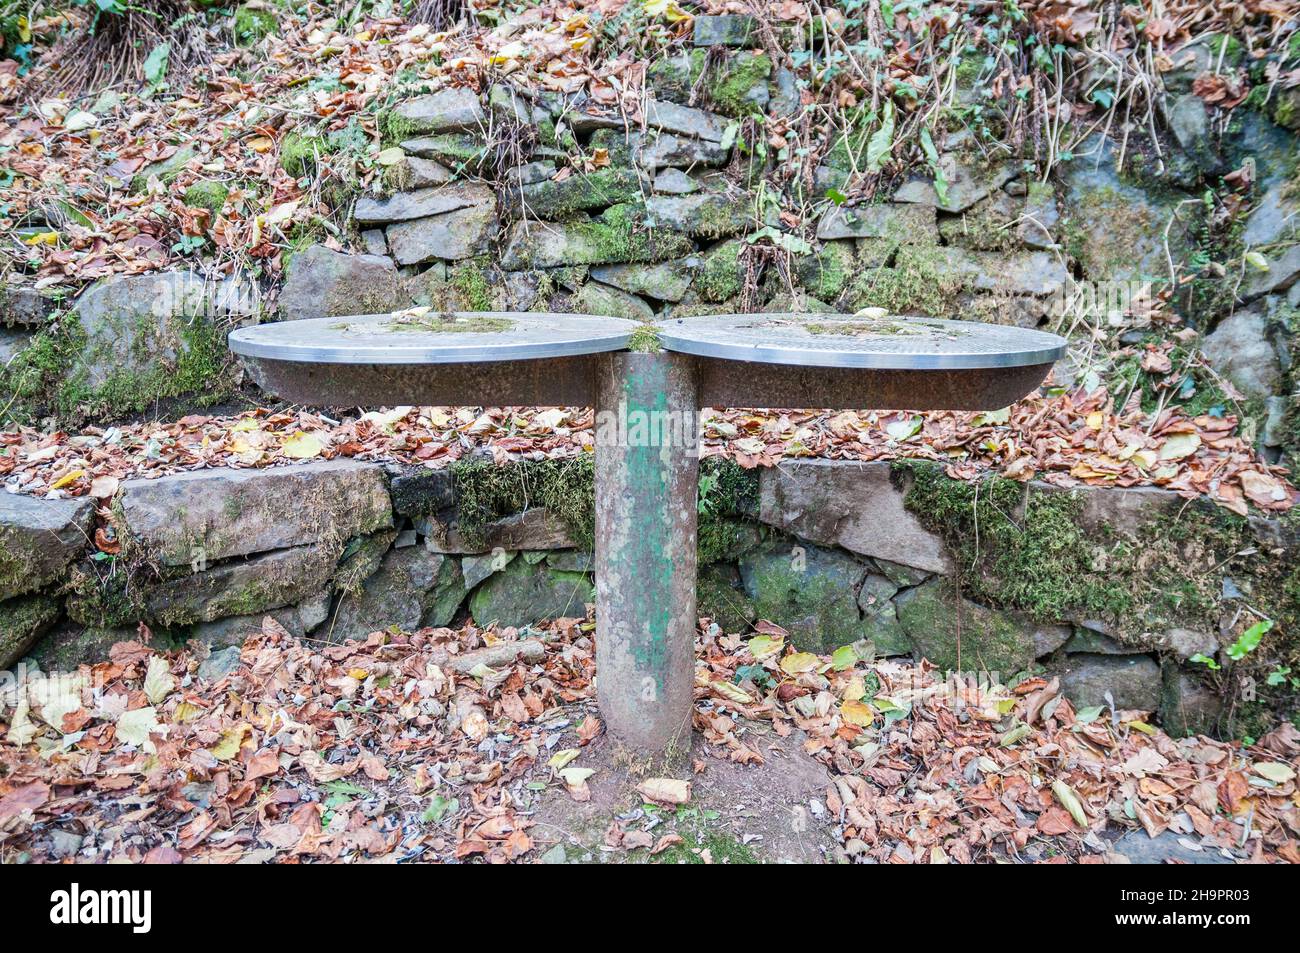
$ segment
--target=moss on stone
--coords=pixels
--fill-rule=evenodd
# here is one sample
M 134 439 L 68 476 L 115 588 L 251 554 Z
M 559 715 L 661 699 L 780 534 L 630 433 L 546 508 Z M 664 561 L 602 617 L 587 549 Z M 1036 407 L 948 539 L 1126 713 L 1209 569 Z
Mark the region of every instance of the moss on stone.
M 1300 664 L 1300 568 L 1263 552 L 1248 520 L 1202 501 L 1180 508 L 1175 515 L 1155 514 L 1136 525 L 1088 528 L 1083 524 L 1084 499 L 1080 494 L 1029 487 L 997 477 L 974 482 L 949 479 L 934 463 L 896 463 L 895 471 L 912 479 L 904 503 L 924 524 L 947 539 L 963 592 L 982 603 L 1023 611 L 1039 622 L 1089 618 L 1104 621 L 1121 641 L 1151 649 L 1148 635 L 1177 627 L 1217 633 L 1222 606 L 1222 579 L 1228 575 L 1249 597 L 1252 608 L 1275 621 L 1268 648 L 1253 659 L 1256 664 Z
M 899 599 L 897 611 L 899 621 L 917 655 L 927 659 L 942 671 L 974 670 L 998 674 L 1003 681 L 1010 681 L 1011 677 L 1028 669 L 1033 663 L 1035 650 L 1032 633 L 1006 613 L 991 610 L 962 598 L 951 579 L 935 578 L 912 590 Z
M 281 166 L 292 178 L 299 179 L 314 173 L 318 157 L 329 154 L 331 150 L 328 141 L 324 136 L 297 132 L 290 132 L 284 136 L 280 143 L 279 160 Z
M 714 456 L 702 460 L 700 466 L 700 491 L 701 509 L 703 513 L 757 519 L 759 510 L 760 486 L 758 469 L 746 469 L 729 458 Z
M 763 538 L 758 526 L 751 520 L 739 519 L 724 515 L 702 513 L 697 526 L 697 559 L 700 566 L 734 560 L 759 544 Z
M 1276 98 L 1273 113 L 1273 120 L 1280 126 L 1290 129 L 1300 129 L 1300 92 L 1293 90 L 1282 90 Z
M 56 621 L 60 613 L 60 604 L 58 598 L 46 593 L 36 593 L 6 600 L 0 603 L 0 670 L 7 670 L 20 659 L 38 636 Z
M 491 286 L 488 280 L 485 259 L 475 259 L 470 261 L 462 262 L 454 266 L 449 276 L 449 283 L 460 297 L 461 310 L 486 312 L 495 310 Z
M 177 317 L 173 320 L 179 325 L 172 359 L 164 361 L 157 352 L 157 339 L 151 332 L 134 335 L 142 362 L 148 362 L 149 370 L 141 372 L 123 368 L 114 371 L 98 384 L 89 383 L 84 367 L 96 357 L 77 348 L 80 357 L 59 385 L 51 400 L 53 408 L 66 419 L 77 419 L 87 415 L 113 419 L 150 408 L 161 400 L 186 396 L 202 407 L 218 402 L 229 395 L 234 385 L 229 372 L 232 362 L 222 330 L 212 321 L 202 316 Z M 156 319 L 151 315 L 122 316 L 123 321 L 146 322 L 149 326 L 142 331 L 153 332 Z
M 643 206 L 632 202 L 610 207 L 596 220 L 575 226 L 584 238 L 590 240 L 597 250 L 591 262 L 633 262 L 662 260 L 688 254 L 694 247 L 685 236 L 659 229 L 652 232 L 645 225 Z
M 795 261 L 795 271 L 803 288 L 813 297 L 826 302 L 834 301 L 842 292 L 855 272 L 856 256 L 853 243 L 848 241 L 828 241 L 813 254 L 802 256 Z
M 765 86 L 773 71 L 770 57 L 765 53 L 744 52 L 727 58 L 723 65 L 707 78 L 705 87 L 707 98 L 718 113 L 737 118 L 762 112 L 753 97 L 753 91 L 760 86 Z M 695 51 L 701 54 L 705 51 Z
M 75 352 L 69 341 L 69 331 L 64 329 L 68 324 L 79 326 L 74 315 L 59 316 L 46 330 L 40 332 L 31 339 L 27 347 L 15 354 L 9 362 L 0 367 L 0 401 L 0 425 L 29 424 L 50 410 L 51 398 L 72 363 Z
M 661 95 L 676 102 L 687 103 L 696 87 L 703 95 L 701 105 L 729 117 L 742 118 L 762 112 L 753 94 L 756 89 L 767 84 L 772 72 L 771 58 L 765 53 L 745 51 L 735 53 L 711 68 L 707 76 L 703 76 L 707 57 L 707 50 L 695 49 L 684 55 L 656 59 L 647 70 L 647 83 Z
M 563 522 L 580 548 L 592 548 L 594 539 L 594 462 L 590 453 L 573 458 L 536 461 L 518 461 L 499 466 L 483 456 L 472 456 L 457 462 L 450 469 L 459 533 L 471 546 L 481 545 L 488 524 L 531 507 L 543 507 Z M 757 542 L 758 471 L 747 470 L 728 460 L 711 456 L 700 464 L 699 531 L 701 539 L 715 540 L 720 545 L 700 544 L 709 561 L 737 557 Z
M 953 313 L 956 308 L 957 298 L 964 285 L 964 278 L 946 269 L 944 259 L 935 245 L 902 245 L 897 248 L 893 265 L 865 270 L 850 284 L 846 297 L 854 311 L 866 307 L 882 307 L 895 314 L 919 314 L 940 316 Z
M 85 626 L 99 628 L 116 628 L 133 626 L 145 617 L 146 611 L 143 595 L 144 579 L 149 572 L 144 565 L 126 557 L 111 557 L 103 560 L 88 560 L 73 566 L 68 579 L 67 613 L 72 620 Z
M 376 119 L 377 127 L 380 133 L 382 148 L 390 148 L 412 138 L 415 133 L 415 126 L 411 121 L 398 113 L 396 109 L 386 109 L 379 112 Z
M 589 453 L 574 458 L 520 461 L 502 466 L 480 456 L 464 458 L 451 466 L 459 532 L 468 545 L 475 547 L 483 543 L 487 526 L 498 519 L 534 507 L 542 507 L 564 524 L 579 547 L 589 549 L 594 546 L 594 459 Z
M 743 282 L 739 259 L 742 243 L 737 240 L 722 243 L 712 248 L 702 256 L 701 265 L 693 280 L 693 287 L 706 302 L 722 302 L 741 292 Z
M 420 137 L 416 140 L 420 143 L 419 154 L 442 163 L 458 174 L 482 172 L 489 163 L 490 156 L 487 147 L 482 138 L 470 133 L 444 133 L 425 137 Z
M 186 205 L 195 208 L 202 208 L 208 210 L 214 219 L 221 212 L 230 191 L 228 186 L 223 182 L 212 180 L 205 180 L 193 184 L 187 188 L 183 196 L 183 200 Z
M 640 179 L 633 168 L 611 166 L 588 173 L 580 173 L 561 180 L 550 179 L 527 186 L 512 194 L 512 199 L 517 198 L 531 216 L 549 220 L 564 220 L 578 212 L 636 201 L 641 197 Z
M 640 324 L 629 338 L 627 347 L 631 351 L 639 353 L 659 353 L 662 349 L 659 336 L 656 326 L 649 324 Z
M 1018 218 L 1014 213 L 1009 214 L 992 200 L 985 200 L 966 212 L 956 216 L 943 218 L 939 222 L 940 234 L 948 244 L 984 251 L 1005 251 L 1020 248 L 1021 244 L 1014 225 Z
M 276 18 L 273 11 L 259 7 L 243 4 L 235 11 L 232 24 L 236 43 L 242 46 L 252 45 L 276 31 Z
M 732 634 L 746 631 L 757 618 L 756 612 L 752 602 L 739 584 L 739 578 L 733 566 L 701 565 L 697 583 L 697 614 L 708 617 L 721 628 L 724 633 Z
M 741 561 L 741 570 L 757 616 L 788 629 L 792 643 L 801 650 L 829 654 L 838 647 L 858 641 L 868 634 L 857 604 L 858 589 L 867 571 L 867 566 L 840 551 L 825 549 L 791 539 L 771 538 L 763 545 L 745 554 Z

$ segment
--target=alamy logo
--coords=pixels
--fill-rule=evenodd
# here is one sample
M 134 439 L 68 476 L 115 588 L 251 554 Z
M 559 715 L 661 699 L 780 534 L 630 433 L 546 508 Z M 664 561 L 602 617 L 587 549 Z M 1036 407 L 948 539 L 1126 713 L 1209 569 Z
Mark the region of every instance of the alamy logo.
M 75 881 L 68 890 L 55 891 L 51 895 L 52 908 L 50 914 L 51 923 L 60 925 L 101 924 L 130 924 L 136 934 L 148 933 L 151 928 L 151 890 L 82 890 Z

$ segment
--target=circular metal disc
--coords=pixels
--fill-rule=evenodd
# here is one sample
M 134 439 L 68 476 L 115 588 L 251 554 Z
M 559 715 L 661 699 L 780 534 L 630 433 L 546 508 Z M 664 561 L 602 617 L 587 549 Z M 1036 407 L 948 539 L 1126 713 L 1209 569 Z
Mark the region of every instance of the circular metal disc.
M 450 312 L 429 311 L 423 315 L 409 312 L 276 322 L 238 329 L 229 334 L 229 348 L 239 355 L 266 360 L 328 364 L 395 365 L 469 363 L 539 359 L 591 354 L 624 349 L 638 323 L 624 319 L 586 315 L 542 313 Z
M 712 315 L 666 321 L 659 325 L 659 339 L 664 349 L 706 357 L 772 364 L 889 370 L 965 370 L 1050 364 L 1065 354 L 1066 342 L 1058 336 L 1039 331 L 1006 326 L 918 317 L 869 318 L 842 314 L 777 314 Z

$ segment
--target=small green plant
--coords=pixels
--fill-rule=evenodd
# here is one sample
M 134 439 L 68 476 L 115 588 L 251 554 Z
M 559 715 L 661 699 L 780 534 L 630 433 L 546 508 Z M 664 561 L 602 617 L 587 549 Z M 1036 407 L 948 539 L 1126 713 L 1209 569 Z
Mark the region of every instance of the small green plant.
M 761 690 L 765 692 L 775 687 L 775 683 L 770 673 L 760 664 L 755 663 L 738 667 L 733 678 L 734 684 L 739 684 L 746 680 L 750 680 Z
M 1258 647 L 1264 635 L 1272 629 L 1274 624 L 1272 620 L 1263 620 L 1249 627 L 1227 650 L 1228 657 L 1235 661 L 1241 661 L 1254 650 Z
M 1292 691 L 1300 692 L 1300 676 L 1292 675 L 1293 669 L 1289 666 L 1276 666 L 1266 677 L 1266 684 L 1270 687 L 1278 687 L 1289 686 Z

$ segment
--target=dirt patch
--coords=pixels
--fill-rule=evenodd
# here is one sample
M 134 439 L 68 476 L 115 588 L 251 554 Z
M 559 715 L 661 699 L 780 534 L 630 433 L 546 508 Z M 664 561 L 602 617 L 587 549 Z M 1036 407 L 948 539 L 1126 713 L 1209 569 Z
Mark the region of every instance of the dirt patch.
M 613 758 L 613 747 L 603 735 L 584 748 L 572 766 L 595 770 L 587 782 L 591 799 L 577 802 L 558 781 L 544 792 L 534 814 L 532 833 L 542 862 L 667 863 L 819 863 L 833 859 L 836 845 L 823 804 L 829 779 L 826 770 L 803 751 L 800 731 L 782 739 L 767 725 L 748 722 L 745 729 L 747 743 L 766 759 L 762 765 L 743 765 L 730 761 L 696 737 L 692 751 L 691 802 L 675 808 L 652 805 L 635 790 L 637 781 Z M 657 845 L 673 834 L 682 839 L 653 855 L 648 848 L 626 848 L 625 840 L 636 841 L 642 831 Z

